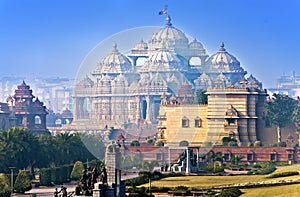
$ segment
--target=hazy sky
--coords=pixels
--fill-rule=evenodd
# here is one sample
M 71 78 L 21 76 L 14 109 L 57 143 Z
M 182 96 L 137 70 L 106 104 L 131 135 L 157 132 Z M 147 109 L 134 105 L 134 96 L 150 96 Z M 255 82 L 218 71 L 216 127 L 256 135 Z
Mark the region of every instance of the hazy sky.
M 293 70 L 300 76 L 300 0 L 219 0 L 170 1 L 154 0 L 120 0 L 116 1 L 110 0 L 103 1 L 95 0 L 0 0 L 0 77 L 7 76 L 55 76 L 75 78 L 81 63 L 88 53 L 100 42 L 110 36 L 124 30 L 144 26 L 163 26 L 166 18 L 157 14 L 167 4 L 173 25 L 202 43 L 210 55 L 218 51 L 220 42 L 223 41 L 228 52 L 237 57 L 244 69 L 251 73 L 267 87 L 275 86 L 277 78 L 283 74 L 290 74 Z M 150 38 L 144 38 L 145 42 Z

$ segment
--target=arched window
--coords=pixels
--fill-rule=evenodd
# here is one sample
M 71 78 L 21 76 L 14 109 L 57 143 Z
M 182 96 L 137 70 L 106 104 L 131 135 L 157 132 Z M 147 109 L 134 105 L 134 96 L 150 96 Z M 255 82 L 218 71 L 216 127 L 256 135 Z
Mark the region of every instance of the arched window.
M 202 127 L 202 120 L 198 117 L 196 118 L 195 119 L 195 127 L 199 127 L 197 128 Z
M 185 117 L 183 117 L 182 120 L 182 127 L 184 128 L 189 127 L 189 119 Z
M 41 125 L 41 120 L 40 116 L 36 115 L 35 118 L 35 124 L 39 125 L 40 123 Z
M 55 125 L 61 125 L 62 123 L 61 119 L 57 119 L 55 122 Z

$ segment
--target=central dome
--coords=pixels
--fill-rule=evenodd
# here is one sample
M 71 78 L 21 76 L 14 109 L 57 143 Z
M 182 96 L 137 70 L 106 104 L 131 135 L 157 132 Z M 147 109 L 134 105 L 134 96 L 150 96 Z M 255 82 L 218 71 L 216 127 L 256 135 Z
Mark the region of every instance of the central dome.
M 167 49 L 171 49 L 175 50 L 176 53 L 178 48 L 179 49 L 187 49 L 188 47 L 188 39 L 183 32 L 176 28 L 172 26 L 171 22 L 170 24 L 171 19 L 168 15 L 166 19 L 166 23 L 165 27 L 159 29 L 158 31 L 154 33 L 149 41 L 148 45 L 150 50 L 155 50 L 159 48 L 161 48 L 161 44 L 163 44 Z

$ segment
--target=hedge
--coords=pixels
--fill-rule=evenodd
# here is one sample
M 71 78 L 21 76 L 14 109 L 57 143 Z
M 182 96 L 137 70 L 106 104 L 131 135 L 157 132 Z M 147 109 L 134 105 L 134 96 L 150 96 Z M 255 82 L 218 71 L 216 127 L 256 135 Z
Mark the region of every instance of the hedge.
M 70 181 L 70 176 L 73 166 L 73 164 L 69 165 L 66 165 L 58 167 L 50 168 L 44 168 L 40 169 L 40 175 L 39 173 L 40 181 L 40 185 L 46 186 L 50 186 L 54 184 L 61 184 Z
M 299 175 L 299 172 L 297 171 L 281 171 L 283 172 L 278 172 L 268 175 L 267 178 L 273 178 L 284 177 L 288 176 Z
M 11 193 L 11 188 L 9 184 L 9 180 L 5 174 L 0 174 L 0 196 L 3 197 L 9 197 Z

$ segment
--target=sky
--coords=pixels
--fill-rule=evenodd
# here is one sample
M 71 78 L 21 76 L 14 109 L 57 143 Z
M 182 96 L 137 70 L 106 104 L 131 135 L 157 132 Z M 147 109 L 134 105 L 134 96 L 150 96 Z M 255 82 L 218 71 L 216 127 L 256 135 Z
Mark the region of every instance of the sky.
M 264 84 L 265 88 L 276 87 L 276 80 L 282 75 L 289 75 L 294 71 L 300 76 L 300 0 L 281 1 L 277 0 L 194 0 L 177 1 L 145 0 L 23 0 L 0 0 L 0 78 L 7 76 L 28 76 L 61 77 L 76 78 L 78 72 L 85 59 L 95 47 L 111 36 L 132 29 L 144 27 L 163 27 L 165 23 L 165 17 L 159 16 L 158 12 L 168 5 L 168 12 L 171 17 L 173 26 L 201 42 L 210 56 L 219 50 L 220 42 L 224 42 L 226 50 L 237 58 L 241 63 L 242 67 Z M 123 50 L 127 49 L 134 46 L 125 46 Z M 143 40 L 148 41 L 148 36 Z

